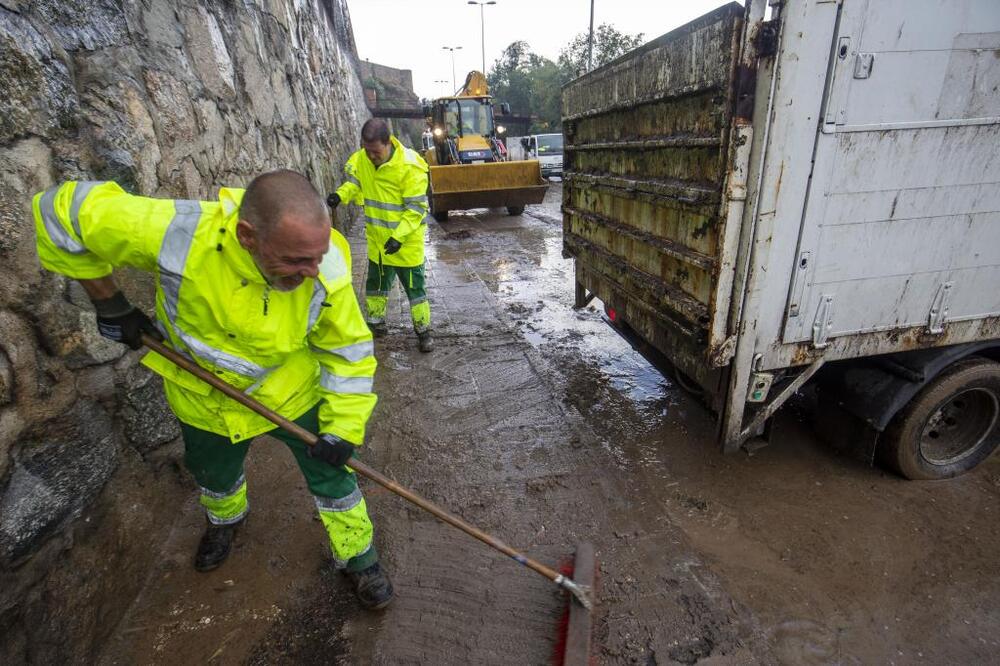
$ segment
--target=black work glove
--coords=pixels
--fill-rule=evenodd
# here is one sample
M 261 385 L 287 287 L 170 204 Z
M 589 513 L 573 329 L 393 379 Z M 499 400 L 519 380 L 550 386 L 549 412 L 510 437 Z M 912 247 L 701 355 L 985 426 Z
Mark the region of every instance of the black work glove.
M 311 458 L 317 458 L 327 463 L 332 466 L 338 467 L 342 466 L 349 461 L 356 448 L 354 445 L 331 434 L 321 434 L 317 440 L 316 444 L 307 448 L 307 455 Z
M 111 298 L 94 300 L 93 302 L 97 315 L 97 324 L 100 334 L 104 337 L 128 345 L 131 349 L 136 350 L 142 347 L 141 335 L 145 333 L 158 340 L 162 341 L 163 337 L 149 317 L 143 312 L 132 305 L 119 290 Z
M 326 200 L 327 205 L 331 208 L 336 208 L 341 202 L 341 198 L 336 192 L 332 192 L 334 193 L 329 194 Z
M 385 253 L 388 255 L 391 255 L 397 252 L 401 249 L 402 245 L 399 241 L 393 238 L 389 238 L 386 242 L 384 246 Z

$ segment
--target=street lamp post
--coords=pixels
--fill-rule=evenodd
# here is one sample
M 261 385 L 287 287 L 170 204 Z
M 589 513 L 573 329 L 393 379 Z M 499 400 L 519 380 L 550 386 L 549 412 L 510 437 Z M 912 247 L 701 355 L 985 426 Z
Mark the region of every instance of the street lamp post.
M 480 6 L 481 14 L 481 29 L 482 51 L 482 73 L 486 76 L 485 53 L 485 41 L 484 18 L 484 6 L 489 5 L 495 5 L 497 1 L 493 0 L 484 1 L 468 0 L 468 4 Z
M 460 50 L 463 48 L 460 46 L 450 47 L 445 45 L 442 49 L 451 51 L 452 67 L 453 78 L 452 81 L 453 85 L 453 89 L 457 89 L 455 73 L 455 66 L 454 53 L 456 50 Z
M 434 80 L 434 83 L 437 84 L 442 84 L 446 85 L 447 84 L 447 80 Z M 445 90 L 447 94 L 447 89 L 445 89 Z
M 593 69 L 592 60 L 594 37 L 594 30 L 593 26 L 594 20 L 594 0 L 591 0 L 590 13 L 590 22 L 588 36 L 588 45 L 587 68 L 588 73 Z

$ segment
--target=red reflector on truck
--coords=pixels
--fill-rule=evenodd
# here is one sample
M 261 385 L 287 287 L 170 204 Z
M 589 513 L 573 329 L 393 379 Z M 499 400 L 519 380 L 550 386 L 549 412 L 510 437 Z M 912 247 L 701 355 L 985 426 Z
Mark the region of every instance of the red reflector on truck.
M 616 322 L 617 320 L 617 313 L 615 309 L 608 306 L 607 310 L 607 314 L 609 318 L 612 322 Z

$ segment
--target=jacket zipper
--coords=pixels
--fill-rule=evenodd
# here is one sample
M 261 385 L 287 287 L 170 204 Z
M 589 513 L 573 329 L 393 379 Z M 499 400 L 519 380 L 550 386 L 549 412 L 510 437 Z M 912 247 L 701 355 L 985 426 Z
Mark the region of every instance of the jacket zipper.
M 266 285 L 263 294 L 263 315 L 267 317 L 268 311 L 270 286 Z

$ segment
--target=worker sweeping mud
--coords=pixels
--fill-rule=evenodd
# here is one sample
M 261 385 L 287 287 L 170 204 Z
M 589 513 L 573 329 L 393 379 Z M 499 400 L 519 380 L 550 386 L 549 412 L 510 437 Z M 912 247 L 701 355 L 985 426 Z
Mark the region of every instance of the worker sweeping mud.
M 142 362 L 163 376 L 167 400 L 181 423 L 185 449 L 184 463 L 199 485 L 208 523 L 193 562 L 199 572 L 217 568 L 228 557 L 236 530 L 249 513 L 243 461 L 254 438 L 267 432 L 289 446 L 306 480 L 328 534 L 335 564 L 349 576 L 362 605 L 381 609 L 391 601 L 394 591 L 373 547 L 373 529 L 354 473 L 344 466 L 364 440 L 366 423 L 377 401 L 371 386 L 376 365 L 371 334 L 364 322 L 351 283 L 350 253 L 346 240 L 330 227 L 323 199 L 303 176 L 290 171 L 274 171 L 255 178 L 246 190 L 222 188 L 216 202 L 162 200 L 129 195 L 113 182 L 68 182 L 36 195 L 33 202 L 39 256 L 43 267 L 78 280 L 94 303 L 100 334 L 138 350 L 143 334 L 161 339 L 221 379 L 320 436 L 312 447 L 153 352 Z M 126 299 L 111 276 L 113 267 L 129 266 L 156 273 L 156 323 Z
M 426 291 L 424 258 L 425 252 L 426 218 L 428 214 L 427 185 L 427 164 L 416 152 L 404 147 L 389 131 L 385 121 L 371 118 L 362 126 L 361 137 L 362 148 L 350 156 L 344 168 L 346 180 L 326 202 L 333 208 L 345 202 L 364 206 L 368 260 L 367 277 L 365 285 L 367 320 L 374 335 L 380 338 L 388 333 L 386 318 L 389 295 L 397 274 L 409 301 L 412 321 L 421 352 L 431 352 L 433 348 L 430 309 Z

